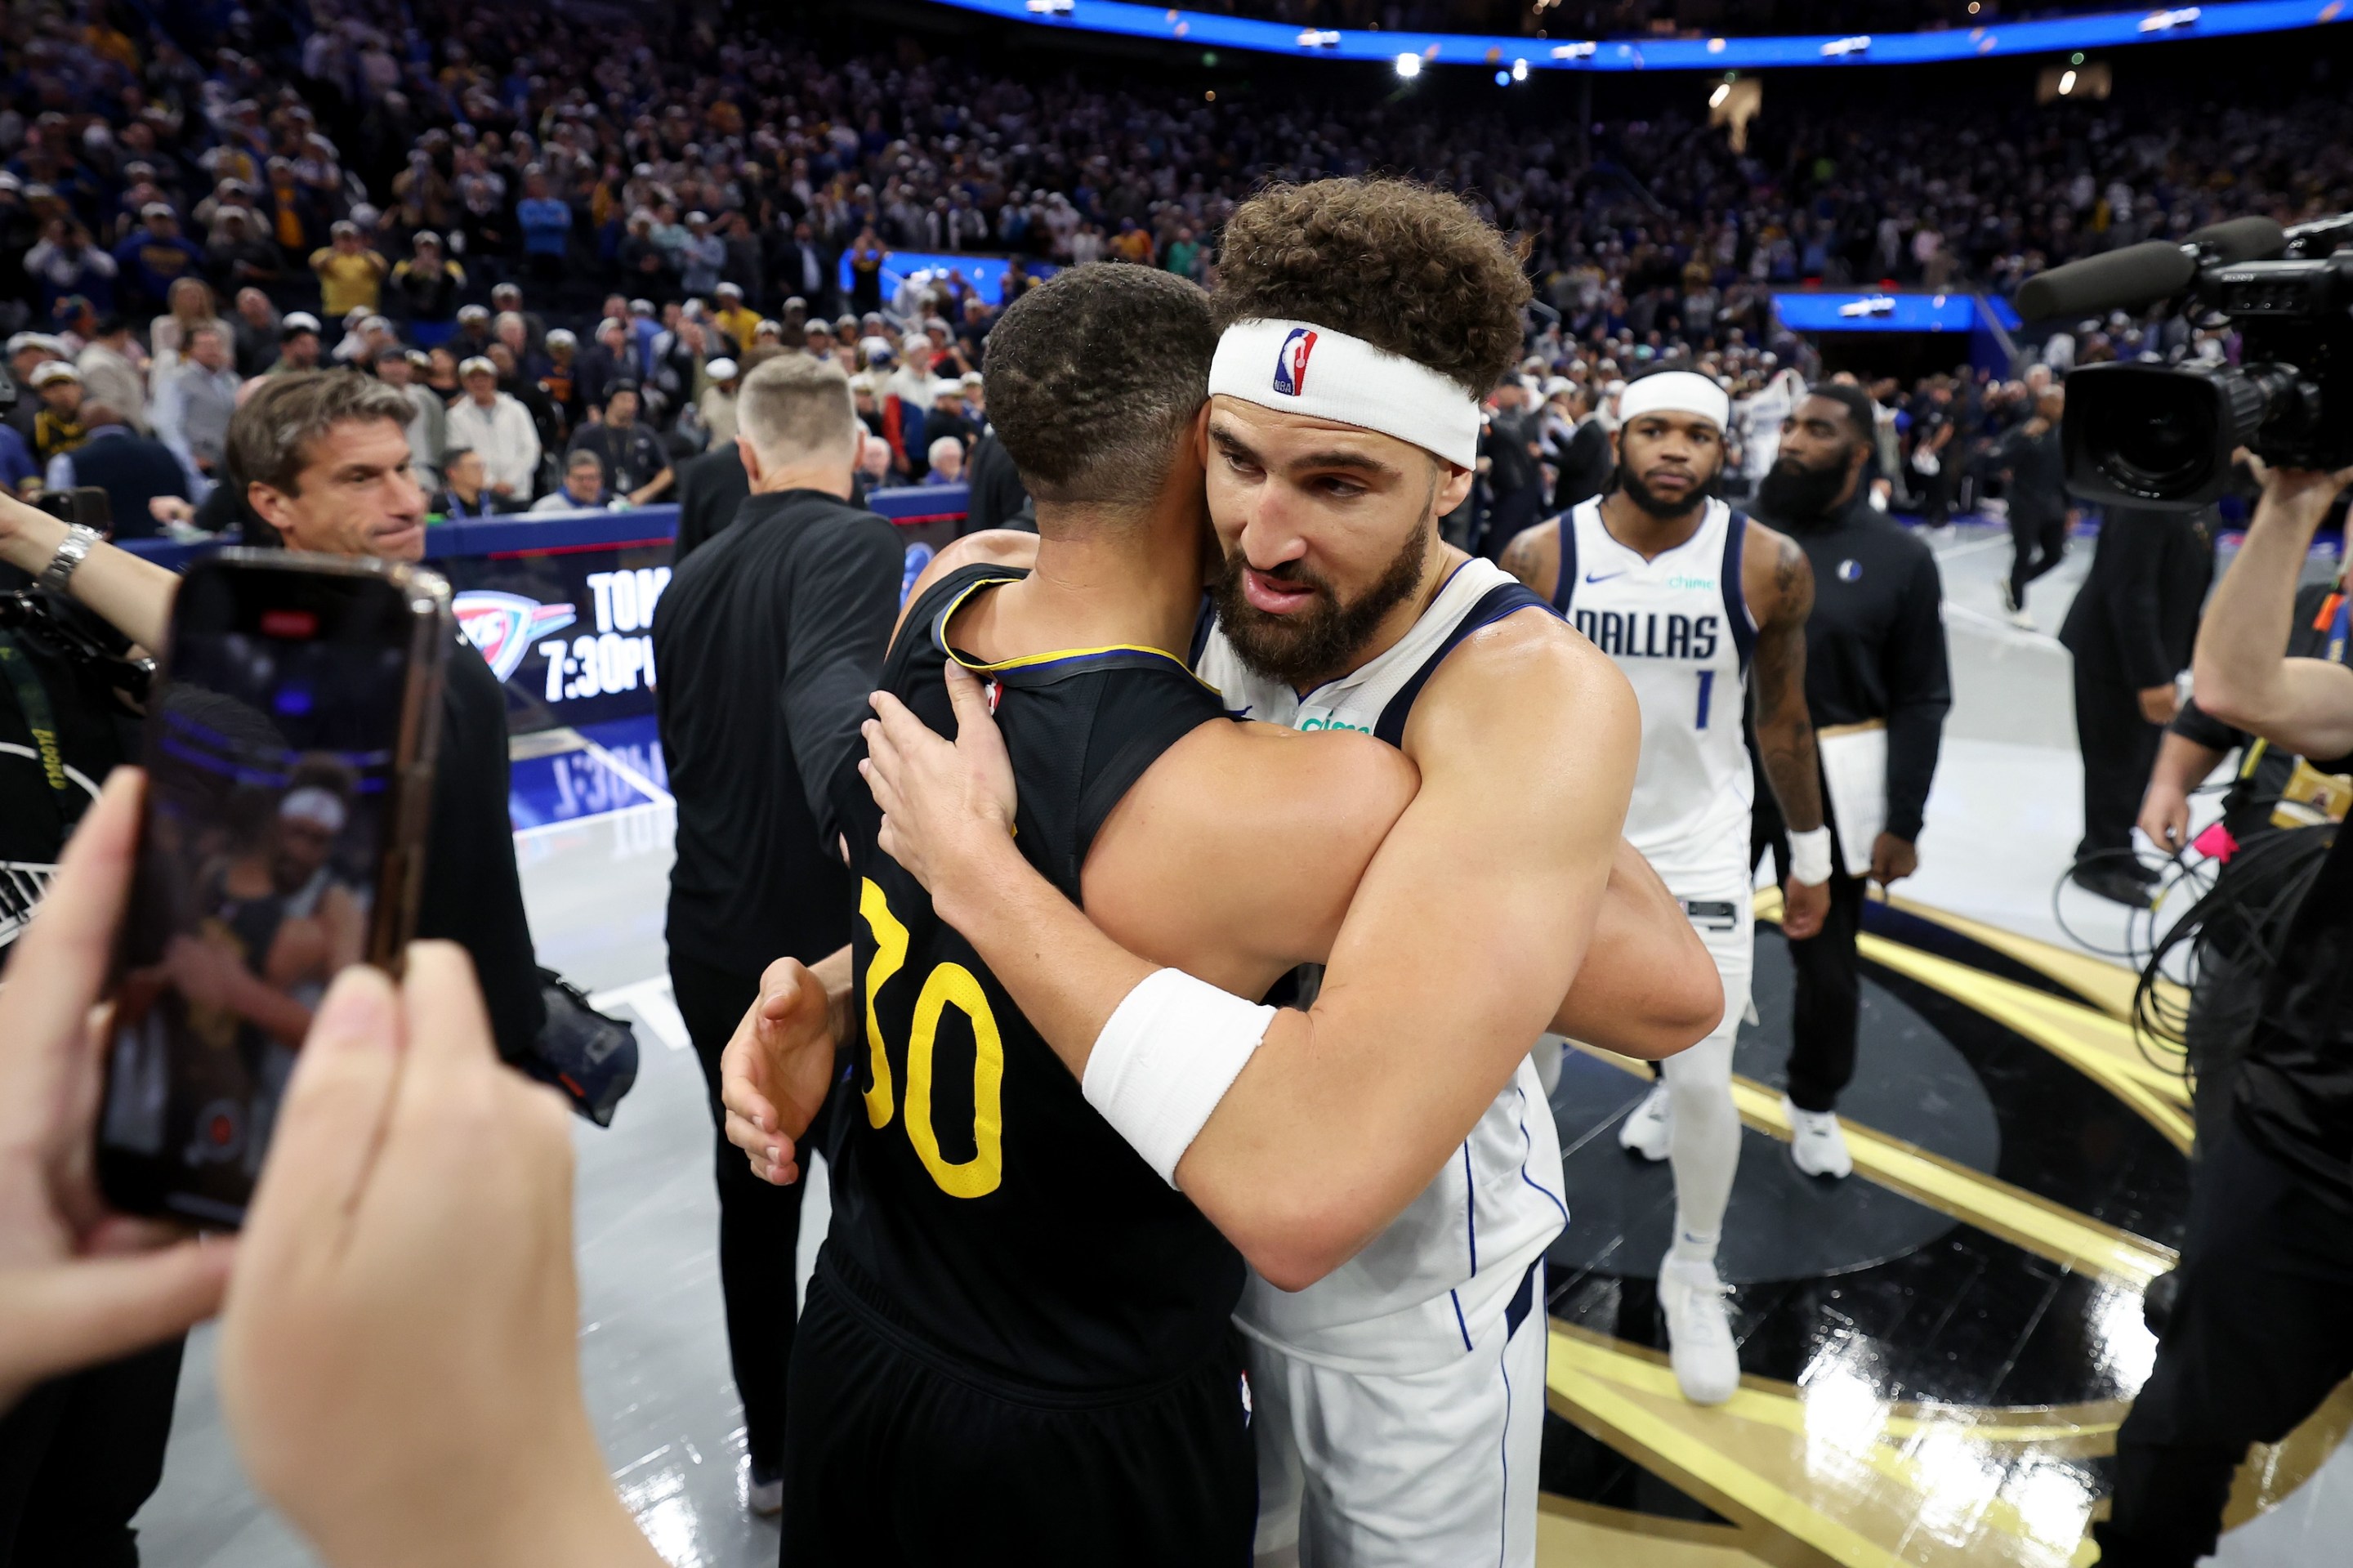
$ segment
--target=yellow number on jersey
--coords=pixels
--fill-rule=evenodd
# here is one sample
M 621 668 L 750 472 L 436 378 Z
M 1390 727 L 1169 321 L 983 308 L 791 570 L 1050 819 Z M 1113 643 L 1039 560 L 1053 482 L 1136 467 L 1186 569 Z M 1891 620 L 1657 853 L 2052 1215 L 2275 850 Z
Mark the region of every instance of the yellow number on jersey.
M 877 948 L 865 978 L 865 1017 L 872 1084 L 863 1094 L 871 1125 L 878 1129 L 888 1126 L 892 1114 L 892 1077 L 874 1001 L 881 986 L 902 968 L 907 953 L 911 934 L 889 909 L 884 894 L 871 879 L 861 879 L 860 912 L 874 934 Z
M 996 1190 L 1001 1180 L 1001 1087 L 1004 1062 L 1001 1036 L 977 978 L 961 965 L 946 961 L 932 969 L 915 1004 L 909 1047 L 906 1121 L 908 1136 L 925 1167 L 942 1191 L 959 1198 L 977 1198 Z M 966 1013 L 973 1031 L 976 1053 L 973 1081 L 975 1155 L 969 1161 L 951 1163 L 943 1159 L 931 1120 L 931 1091 L 935 1034 L 943 1011 L 951 1004 Z
M 1003 1039 L 978 979 L 961 965 L 947 961 L 935 967 L 926 978 L 913 1009 L 908 1062 L 907 1132 L 920 1160 L 943 1192 L 958 1198 L 978 1198 L 997 1190 L 1002 1179 L 1001 1087 L 1004 1065 Z M 937 1028 L 945 1009 L 952 1004 L 966 1014 L 974 1033 L 974 1158 L 958 1164 L 943 1158 L 931 1117 L 933 1068 Z M 864 979 L 866 1022 L 872 1083 L 863 1095 L 871 1125 L 878 1129 L 887 1127 L 893 1114 L 892 1076 L 874 1001 L 880 989 L 904 966 L 911 933 L 890 911 L 885 895 L 871 879 L 861 879 L 860 912 L 874 935 L 876 949 Z

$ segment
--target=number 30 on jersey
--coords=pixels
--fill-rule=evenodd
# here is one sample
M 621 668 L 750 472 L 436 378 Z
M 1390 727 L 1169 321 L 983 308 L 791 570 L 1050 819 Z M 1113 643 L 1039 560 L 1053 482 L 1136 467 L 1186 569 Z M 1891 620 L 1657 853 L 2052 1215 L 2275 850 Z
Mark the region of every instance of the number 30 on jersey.
M 923 980 L 913 1008 L 906 1050 L 905 1128 L 919 1160 L 942 1191 L 956 1198 L 979 1198 L 996 1190 L 1002 1180 L 1001 1088 L 1005 1061 L 1001 1035 L 983 988 L 970 970 L 953 961 L 937 964 Z M 887 1127 L 893 1116 L 893 1074 L 874 1001 L 880 989 L 903 967 L 911 934 L 889 909 L 884 894 L 871 879 L 861 880 L 860 913 L 873 934 L 876 948 L 864 978 L 865 1022 L 872 1084 L 862 1095 L 871 1126 L 879 1130 Z M 952 1005 L 965 1013 L 975 1040 L 973 1158 L 959 1163 L 944 1160 L 933 1125 L 931 1106 L 935 1039 L 943 1014 Z

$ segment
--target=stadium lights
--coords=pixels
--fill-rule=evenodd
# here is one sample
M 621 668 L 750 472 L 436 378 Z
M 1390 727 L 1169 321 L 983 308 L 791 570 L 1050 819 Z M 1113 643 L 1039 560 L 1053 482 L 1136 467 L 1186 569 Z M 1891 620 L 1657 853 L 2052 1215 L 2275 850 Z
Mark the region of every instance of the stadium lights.
M 2144 34 L 2170 30 L 2193 25 L 2200 19 L 2200 8 L 2195 6 L 2153 12 L 2137 24 L 2137 31 Z
M 1872 40 L 1869 36 L 1854 36 L 1832 40 L 1821 46 L 1820 52 L 1822 57 L 1834 58 L 1864 54 L 1871 48 Z
M 1511 79 L 1515 82 L 1524 82 L 1527 79 L 1529 69 L 1527 59 L 1524 58 L 1515 58 L 1510 71 Z
M 1564 61 L 1592 58 L 1598 51 L 1598 43 L 1591 41 L 1581 41 L 1555 48 L 1551 52 L 1553 58 Z
M 1341 41 L 1341 33 L 1335 30 L 1322 30 L 1312 29 L 1300 32 L 1296 41 L 1301 48 L 1335 48 Z
M 2058 83 L 2057 90 L 2060 95 L 2064 96 L 2072 93 L 2078 79 L 2076 70 L 2071 69 L 2063 73 Z
M 1067 16 L 1074 10 L 1074 0 L 1027 0 L 1026 10 L 1034 15 L 1050 16 Z
M 1721 82 L 1711 92 L 1708 101 L 1711 109 L 1721 108 L 1731 94 L 1731 86 L 1729 82 Z
M 1841 305 L 1837 309 L 1841 318 L 1858 318 L 1892 315 L 1896 304 L 1893 297 L 1881 295 L 1862 298 Z
M 1420 56 L 1415 53 L 1402 53 L 1396 57 L 1394 68 L 1398 77 L 1409 79 L 1419 76 L 1422 63 Z

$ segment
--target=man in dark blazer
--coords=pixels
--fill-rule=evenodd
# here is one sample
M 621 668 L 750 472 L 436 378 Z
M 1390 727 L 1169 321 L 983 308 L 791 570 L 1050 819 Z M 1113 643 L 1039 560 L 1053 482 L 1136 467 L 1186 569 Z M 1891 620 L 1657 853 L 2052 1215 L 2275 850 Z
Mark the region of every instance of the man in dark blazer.
M 2106 513 L 2091 567 L 2066 616 L 2059 640 L 2073 653 L 2075 715 L 2083 762 L 2084 830 L 2071 878 L 2087 891 L 2129 906 L 2147 907 L 2156 875 L 2131 853 L 2131 828 L 2165 728 L 2177 713 L 2176 675 L 2189 663 L 2214 566 L 2214 514 L 2110 507 Z
M 838 255 L 816 236 L 810 224 L 804 220 L 787 225 L 780 220 L 765 235 L 765 270 L 770 291 L 778 302 L 797 296 L 804 301 L 811 320 L 832 315 L 839 296 Z

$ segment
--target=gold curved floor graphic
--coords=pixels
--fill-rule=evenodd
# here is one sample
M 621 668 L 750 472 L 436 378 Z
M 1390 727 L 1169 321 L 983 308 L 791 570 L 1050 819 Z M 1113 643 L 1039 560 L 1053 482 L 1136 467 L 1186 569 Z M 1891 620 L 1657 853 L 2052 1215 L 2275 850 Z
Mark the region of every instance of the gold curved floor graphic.
M 1555 1413 L 1731 1521 L 1727 1526 L 1672 1520 L 1546 1496 L 1539 1526 L 1539 1562 L 1564 1567 L 1602 1560 L 1629 1568 L 1731 1568 L 1761 1561 L 1790 1568 L 1943 1568 L 1983 1564 L 2055 1568 L 2093 1561 L 2087 1529 L 2103 1507 L 2080 1461 L 2112 1452 L 2123 1402 L 2063 1407 L 1991 1408 L 1907 1405 L 1883 1398 L 1864 1369 L 1819 1361 L 1804 1388 L 1750 1376 L 1727 1405 L 1706 1410 L 1683 1402 L 1660 1353 L 1554 1319 L 1549 1341 L 1548 1402 Z M 2074 1002 L 1871 934 L 1861 938 L 1864 957 L 1990 1016 L 2088 1075 L 2185 1150 L 2192 1126 L 2182 1080 L 2144 1058 L 2128 1028 L 2129 971 L 1906 901 L 1907 912 L 1962 932 L 2058 980 L 2088 1000 Z M 1846 1124 L 1857 1174 L 2101 1282 L 2104 1309 L 2138 1317 L 2143 1287 L 2175 1263 L 2170 1250 L 1875 1130 Z M 2253 1449 L 2237 1478 L 2225 1525 L 2244 1523 L 2300 1487 L 2353 1428 L 2353 1383 L 2279 1446 Z M 1738 1078 L 1734 1092 L 1746 1123 L 1784 1141 L 1790 1136 L 1778 1091 Z M 1778 919 L 1779 896 L 1768 891 L 1757 899 L 1759 919 Z M 1634 1072 L 1636 1064 L 1591 1053 Z

